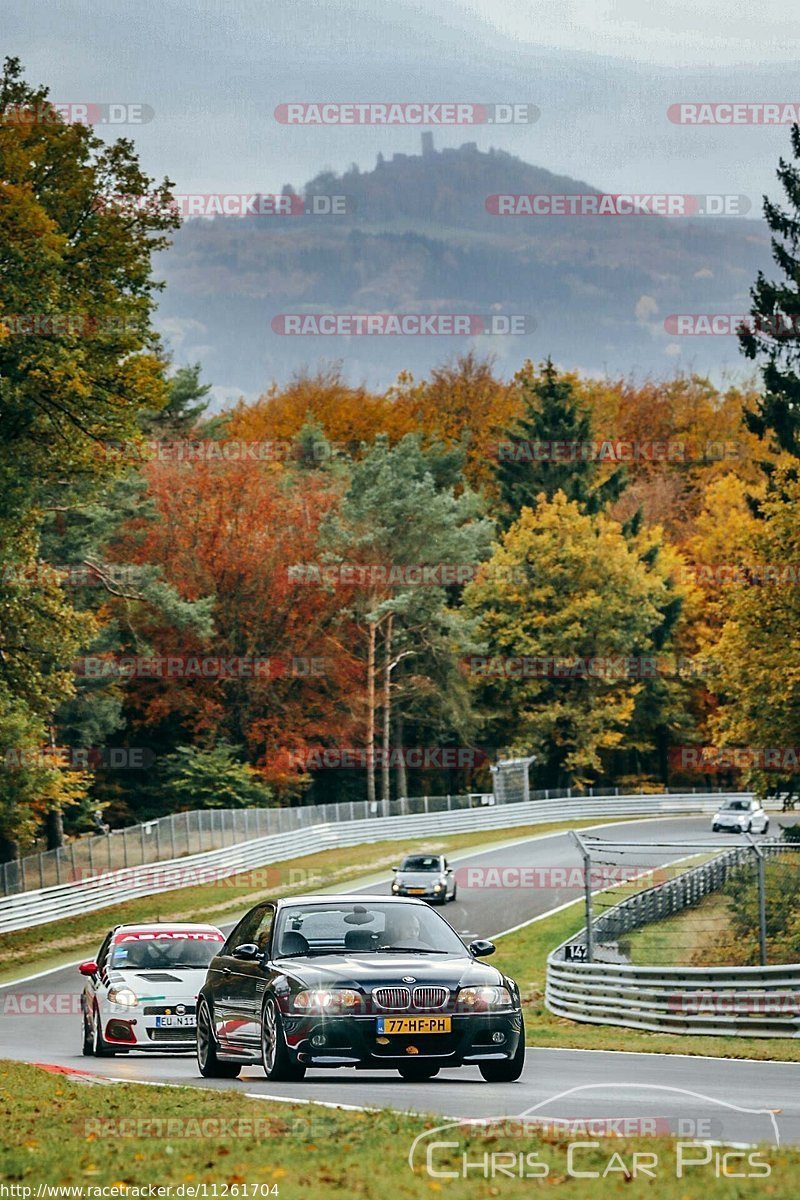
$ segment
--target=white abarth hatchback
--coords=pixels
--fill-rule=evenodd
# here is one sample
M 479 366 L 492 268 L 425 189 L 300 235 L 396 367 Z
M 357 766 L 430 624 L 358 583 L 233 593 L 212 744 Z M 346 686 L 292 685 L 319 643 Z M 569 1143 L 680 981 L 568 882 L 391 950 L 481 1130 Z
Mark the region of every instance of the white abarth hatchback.
M 117 925 L 104 939 L 96 959 L 80 964 L 79 970 L 86 980 L 81 1000 L 83 1055 L 107 1056 L 131 1050 L 166 1052 L 194 1052 L 196 1032 L 196 997 L 205 980 L 208 964 L 225 942 L 224 934 L 215 926 L 200 924 Z

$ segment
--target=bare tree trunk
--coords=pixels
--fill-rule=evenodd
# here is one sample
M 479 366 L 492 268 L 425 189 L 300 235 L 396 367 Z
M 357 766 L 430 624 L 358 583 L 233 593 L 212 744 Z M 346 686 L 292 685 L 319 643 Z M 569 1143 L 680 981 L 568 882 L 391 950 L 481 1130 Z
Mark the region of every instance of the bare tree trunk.
M 408 784 L 406 763 L 404 758 L 403 727 L 403 714 L 398 710 L 395 717 L 395 747 L 397 754 L 397 796 L 408 797 Z
M 4 834 L 0 834 L 0 862 L 4 863 L 18 860 L 20 856 L 20 849 L 18 841 Z
M 382 796 L 385 814 L 389 814 L 390 788 L 390 772 L 389 759 L 391 740 L 391 672 L 392 643 L 393 625 L 393 613 L 389 612 L 387 619 L 384 640 L 383 716 L 383 758 L 381 766 Z
M 45 822 L 46 844 L 48 850 L 57 849 L 65 845 L 63 815 L 61 808 L 48 810 L 45 815 Z M 51 749 L 55 750 L 56 744 L 55 730 L 54 726 L 50 724 L 49 737 Z
M 63 847 L 65 843 L 63 821 L 63 815 L 61 809 L 51 809 L 46 812 L 45 817 L 46 845 L 48 850 L 57 849 Z
M 376 798 L 374 766 L 375 732 L 375 666 L 376 626 L 374 622 L 369 622 L 368 626 L 367 695 L 368 712 L 367 717 L 367 799 L 370 804 L 375 803 Z

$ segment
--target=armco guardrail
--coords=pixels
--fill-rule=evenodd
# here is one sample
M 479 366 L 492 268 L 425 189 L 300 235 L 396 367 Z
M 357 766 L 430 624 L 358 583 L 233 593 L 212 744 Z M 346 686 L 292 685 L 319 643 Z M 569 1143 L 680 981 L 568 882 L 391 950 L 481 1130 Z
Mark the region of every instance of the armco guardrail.
M 581 1022 L 614 1025 L 662 1032 L 727 1036 L 800 1037 L 800 964 L 760 967 L 679 968 L 559 962 L 551 954 L 547 967 L 546 1005 L 553 1014 Z
M 423 812 L 415 814 L 323 823 L 267 837 L 257 837 L 238 844 L 197 855 L 115 871 L 58 886 L 26 892 L 0 899 L 0 932 L 8 932 L 91 911 L 142 896 L 212 880 L 221 880 L 237 873 L 327 849 L 384 840 L 400 840 L 414 836 L 541 824 L 552 822 L 631 815 L 677 815 L 712 811 L 725 795 L 683 793 L 596 797 L 577 799 L 568 796 L 509 804 L 482 804 L 477 807 Z
M 595 957 L 593 962 L 566 961 L 566 948 L 583 942 L 585 929 L 555 949 L 548 957 L 545 999 L 546 1007 L 555 1015 L 586 1023 L 615 1025 L 652 1031 L 725 1036 L 800 1037 L 800 964 L 742 967 L 648 966 L 598 961 L 606 944 L 623 933 L 681 910 L 723 885 L 729 872 L 752 858 L 752 847 L 741 847 L 725 853 L 662 884 L 641 891 L 617 904 L 592 923 Z M 770 856 L 791 850 L 788 845 L 759 843 L 760 853 Z

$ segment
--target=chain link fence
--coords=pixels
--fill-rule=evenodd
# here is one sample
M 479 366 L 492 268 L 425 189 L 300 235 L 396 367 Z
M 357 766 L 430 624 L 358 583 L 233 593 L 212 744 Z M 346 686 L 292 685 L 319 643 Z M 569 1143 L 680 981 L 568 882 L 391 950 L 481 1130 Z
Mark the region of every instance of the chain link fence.
M 666 966 L 750 965 L 799 961 L 800 957 L 800 843 L 774 839 L 757 841 L 748 835 L 747 843 L 726 850 L 718 841 L 673 843 L 660 846 L 605 841 L 573 833 L 584 859 L 585 928 L 562 948 L 565 961 Z M 665 859 L 671 851 L 676 856 L 665 865 Z
M 181 812 L 102 835 L 87 835 L 58 848 L 4 863 L 0 872 L 0 894 L 6 896 L 72 882 L 110 871 L 160 862 L 246 842 L 252 839 L 333 822 L 461 810 L 533 800 L 619 796 L 620 788 L 559 789 L 531 790 L 504 788 L 501 793 L 478 793 L 405 797 L 386 802 L 351 801 L 325 805 L 259 809 L 212 809 Z M 697 789 L 665 789 L 664 794 L 708 794 L 709 788 Z

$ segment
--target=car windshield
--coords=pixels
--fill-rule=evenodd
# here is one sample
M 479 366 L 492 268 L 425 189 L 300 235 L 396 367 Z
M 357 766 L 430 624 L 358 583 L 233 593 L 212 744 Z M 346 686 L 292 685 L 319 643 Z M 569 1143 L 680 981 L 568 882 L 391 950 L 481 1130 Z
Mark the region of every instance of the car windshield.
M 435 856 L 408 856 L 404 858 L 401 867 L 401 871 L 422 872 L 432 872 L 441 870 L 441 860 Z
M 137 970 L 168 969 L 202 969 L 208 966 L 211 960 L 219 951 L 223 943 L 221 935 L 208 934 L 196 935 L 186 934 L 182 936 L 177 933 L 164 935 L 135 933 L 123 934 L 112 946 L 110 967 L 117 970 L 133 969 Z
M 749 811 L 751 802 L 742 800 L 731 800 L 724 807 L 726 811 Z
M 276 928 L 274 958 L 295 957 L 317 954 L 378 953 L 465 954 L 464 944 L 445 920 L 426 906 L 416 904 L 384 903 L 370 898 L 361 903 L 343 903 L 332 900 L 330 904 L 286 905 L 280 912 Z

